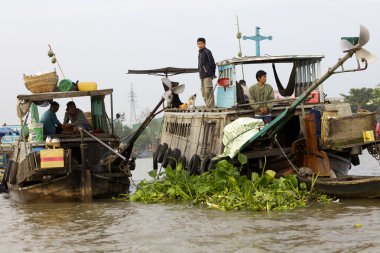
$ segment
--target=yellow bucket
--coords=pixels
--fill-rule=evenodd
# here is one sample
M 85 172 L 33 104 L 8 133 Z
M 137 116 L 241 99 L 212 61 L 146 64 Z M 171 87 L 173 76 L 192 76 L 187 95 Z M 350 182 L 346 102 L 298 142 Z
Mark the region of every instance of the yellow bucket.
M 374 135 L 374 131 L 372 130 L 368 131 L 364 131 L 363 134 L 363 141 L 366 142 L 371 142 L 375 141 Z
M 78 90 L 81 91 L 93 91 L 97 90 L 97 83 L 95 82 L 79 82 L 78 85 Z

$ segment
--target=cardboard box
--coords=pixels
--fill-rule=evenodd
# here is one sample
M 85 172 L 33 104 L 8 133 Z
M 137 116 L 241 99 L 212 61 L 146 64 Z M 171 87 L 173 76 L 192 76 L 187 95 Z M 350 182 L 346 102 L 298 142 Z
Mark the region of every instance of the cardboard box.
M 41 168 L 60 168 L 64 167 L 64 149 L 46 149 L 40 151 L 40 156 Z

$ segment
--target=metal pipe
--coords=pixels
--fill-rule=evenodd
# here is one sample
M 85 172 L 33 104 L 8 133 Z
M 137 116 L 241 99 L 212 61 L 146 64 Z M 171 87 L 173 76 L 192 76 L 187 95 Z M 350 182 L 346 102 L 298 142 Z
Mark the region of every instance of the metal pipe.
M 113 111 L 113 95 L 111 92 L 110 96 L 111 110 L 111 132 L 114 137 L 114 126 Z
M 97 141 L 112 152 L 118 156 L 125 161 L 126 160 L 128 160 L 125 157 L 116 151 L 108 145 L 95 136 L 90 133 L 86 130 L 82 128 L 79 128 L 81 129 L 79 130 L 84 132 L 92 138 Z

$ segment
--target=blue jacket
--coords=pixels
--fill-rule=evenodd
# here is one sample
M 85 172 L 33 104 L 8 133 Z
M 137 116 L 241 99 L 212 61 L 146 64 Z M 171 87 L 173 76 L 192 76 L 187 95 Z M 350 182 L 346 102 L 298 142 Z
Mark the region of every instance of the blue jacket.
M 215 73 L 216 67 L 214 59 L 210 50 L 206 48 L 204 48 L 199 50 L 198 59 L 198 67 L 200 78 L 203 79 L 209 77 L 213 78 L 215 77 Z

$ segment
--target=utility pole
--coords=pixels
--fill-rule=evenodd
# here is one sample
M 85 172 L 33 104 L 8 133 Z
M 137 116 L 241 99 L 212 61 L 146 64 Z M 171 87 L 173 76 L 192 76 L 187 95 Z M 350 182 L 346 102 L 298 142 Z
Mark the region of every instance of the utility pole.
M 129 99 L 130 109 L 130 114 L 129 123 L 131 130 L 133 127 L 132 121 L 134 123 L 138 122 L 137 121 L 136 116 L 136 111 L 135 104 L 137 101 L 135 100 L 136 96 L 133 89 L 133 83 L 131 83 L 130 88 L 130 94 L 128 95 Z

